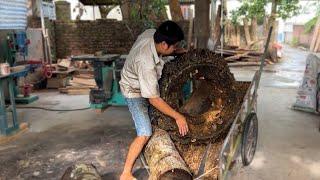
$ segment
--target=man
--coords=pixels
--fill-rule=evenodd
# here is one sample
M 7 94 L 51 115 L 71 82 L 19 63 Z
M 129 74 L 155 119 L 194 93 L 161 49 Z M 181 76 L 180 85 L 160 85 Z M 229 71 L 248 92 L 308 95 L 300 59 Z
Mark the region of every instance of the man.
M 178 50 L 177 46 L 179 42 L 184 39 L 184 34 L 180 27 L 174 21 L 166 21 L 159 26 L 157 30 L 153 29 L 146 30 L 138 38 L 131 49 L 121 72 L 120 88 L 125 98 L 132 116 L 136 128 L 137 136 L 133 141 L 130 146 L 124 168 L 120 180 L 133 180 L 132 169 L 135 161 L 141 152 L 144 146 L 152 134 L 152 129 L 150 119 L 148 113 L 148 109 L 149 103 L 163 113 L 175 119 L 181 135 L 184 136 L 188 131 L 188 126 L 184 116 L 169 106 L 160 96 L 158 81 L 160 79 L 164 63 L 164 62 L 161 58 L 162 55 L 170 55 Z

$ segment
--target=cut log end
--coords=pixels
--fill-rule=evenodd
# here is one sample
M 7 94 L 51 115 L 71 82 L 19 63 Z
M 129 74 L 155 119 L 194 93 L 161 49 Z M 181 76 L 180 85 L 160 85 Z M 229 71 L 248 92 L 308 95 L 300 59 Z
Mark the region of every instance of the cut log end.
M 175 169 L 168 171 L 163 174 L 159 177 L 159 180 L 192 180 L 192 177 L 189 172 L 186 171 L 181 169 Z

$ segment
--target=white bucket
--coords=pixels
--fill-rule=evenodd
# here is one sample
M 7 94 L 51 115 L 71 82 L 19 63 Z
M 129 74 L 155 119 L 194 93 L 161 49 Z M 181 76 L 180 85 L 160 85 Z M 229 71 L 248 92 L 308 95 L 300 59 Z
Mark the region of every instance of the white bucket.
M 8 63 L 1 63 L 0 66 L 0 75 L 6 75 L 10 74 L 10 67 Z

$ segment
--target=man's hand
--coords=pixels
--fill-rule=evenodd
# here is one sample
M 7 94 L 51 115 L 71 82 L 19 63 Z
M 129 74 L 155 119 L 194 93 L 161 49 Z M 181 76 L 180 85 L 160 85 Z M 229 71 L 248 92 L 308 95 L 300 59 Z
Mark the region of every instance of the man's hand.
M 179 129 L 179 133 L 183 136 L 186 135 L 189 130 L 188 127 L 186 120 L 186 118 L 181 114 L 170 107 L 162 98 L 158 97 L 154 98 L 149 98 L 149 101 L 151 105 L 152 105 L 160 111 L 165 114 L 169 116 L 175 120 Z
M 174 52 L 174 54 L 183 54 L 188 52 L 186 49 L 182 48 L 176 48 Z
M 183 115 L 179 115 L 175 120 L 176 120 L 177 126 L 178 126 L 180 135 L 185 136 L 189 130 L 188 127 L 188 125 L 186 119 Z

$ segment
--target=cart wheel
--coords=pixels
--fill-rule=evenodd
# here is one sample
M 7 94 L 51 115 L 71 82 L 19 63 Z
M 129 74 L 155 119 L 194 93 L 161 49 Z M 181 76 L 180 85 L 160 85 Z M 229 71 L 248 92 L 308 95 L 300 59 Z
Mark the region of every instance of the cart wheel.
M 253 112 L 249 114 L 244 123 L 244 129 L 242 139 L 241 154 L 242 158 L 242 162 L 244 166 L 248 166 L 252 161 L 255 154 L 257 144 L 258 132 L 258 121 L 256 113 Z

